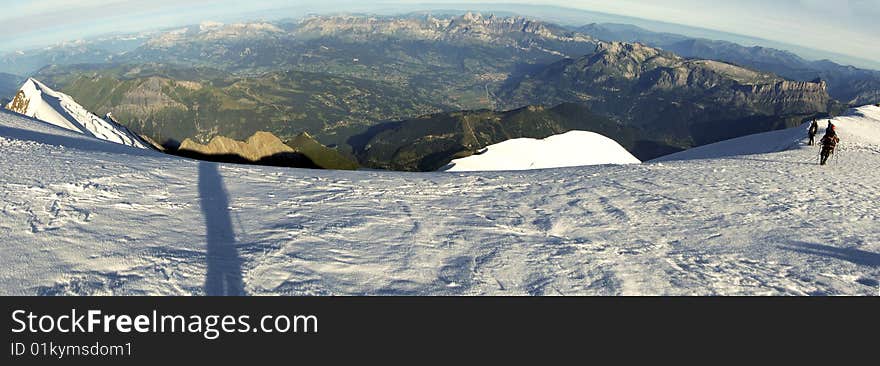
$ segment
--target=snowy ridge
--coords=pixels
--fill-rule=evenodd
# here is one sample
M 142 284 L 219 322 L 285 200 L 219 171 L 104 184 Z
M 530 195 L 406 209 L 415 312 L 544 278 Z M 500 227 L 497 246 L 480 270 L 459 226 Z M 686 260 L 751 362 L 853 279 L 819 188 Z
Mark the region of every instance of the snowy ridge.
M 35 79 L 29 78 L 23 85 L 15 99 L 6 108 L 66 129 L 111 142 L 143 149 L 147 149 L 149 145 L 125 127 L 114 122 L 103 119 L 93 114 L 77 103 L 70 96 L 53 90 Z
M 595 166 L 514 172 L 444 173 L 349 172 L 291 169 L 199 162 L 100 141 L 12 113 L 0 112 L 0 285 L 1 295 L 550 295 L 878 295 L 880 280 L 880 143 L 876 107 L 864 107 L 835 120 L 844 139 L 843 151 L 828 167 L 815 164 L 815 149 L 801 148 L 765 154 L 629 165 Z
M 658 162 L 680 160 L 705 159 L 721 158 L 735 156 L 773 153 L 796 149 L 810 149 L 806 146 L 807 138 L 807 133 L 810 123 L 808 122 L 799 127 L 752 135 L 720 142 L 691 149 L 678 153 L 665 156 L 651 161 Z M 815 141 L 821 140 L 829 121 L 842 128 L 839 132 L 842 140 L 841 148 L 864 146 L 880 146 L 880 107 L 870 105 L 847 111 L 845 115 L 831 119 L 824 119 L 818 120 L 820 129 Z
M 545 139 L 537 139 L 525 138 L 513 139 L 489 146 L 479 154 L 460 159 L 453 160 L 449 165 L 440 170 L 451 172 L 484 171 L 508 171 L 529 170 L 609 164 L 638 164 L 642 162 L 613 140 L 597 133 L 582 131 L 571 131 L 566 133 L 552 136 Z

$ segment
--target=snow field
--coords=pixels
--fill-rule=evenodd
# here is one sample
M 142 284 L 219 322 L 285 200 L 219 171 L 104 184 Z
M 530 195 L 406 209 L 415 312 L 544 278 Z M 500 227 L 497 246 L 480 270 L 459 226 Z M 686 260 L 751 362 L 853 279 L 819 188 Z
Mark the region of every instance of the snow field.
M 772 134 L 775 152 L 737 156 L 704 148 L 704 157 L 633 165 L 580 167 L 516 172 L 448 173 L 338 172 L 202 163 L 98 141 L 9 113 L 0 113 L 0 255 L 0 293 L 7 295 L 183 295 L 222 294 L 236 291 L 256 295 L 877 295 L 880 276 L 880 172 L 880 107 L 864 107 L 836 120 L 843 140 L 837 160 L 823 168 L 814 163 L 816 151 L 784 138 L 803 139 L 804 128 Z

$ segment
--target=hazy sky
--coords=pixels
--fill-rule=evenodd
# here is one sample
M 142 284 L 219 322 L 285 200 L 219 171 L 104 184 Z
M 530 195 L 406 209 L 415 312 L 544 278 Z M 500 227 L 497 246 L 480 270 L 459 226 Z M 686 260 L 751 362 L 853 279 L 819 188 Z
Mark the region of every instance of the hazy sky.
M 879 61 L 880 55 L 880 0 L 574 0 L 521 1 L 517 0 L 481 0 L 472 3 L 512 3 L 557 5 L 700 27 L 757 37 Z M 186 24 L 195 24 L 205 20 L 229 20 L 251 17 L 299 16 L 307 12 L 365 10 L 372 1 L 332 0 L 309 1 L 255 0 L 238 1 L 178 0 L 0 0 L 0 35 L 0 52 L 116 31 L 132 31 Z M 384 0 L 380 6 L 386 10 L 394 4 L 444 4 L 455 4 L 458 9 L 466 1 L 424 0 Z M 286 11 L 266 12 L 286 7 Z

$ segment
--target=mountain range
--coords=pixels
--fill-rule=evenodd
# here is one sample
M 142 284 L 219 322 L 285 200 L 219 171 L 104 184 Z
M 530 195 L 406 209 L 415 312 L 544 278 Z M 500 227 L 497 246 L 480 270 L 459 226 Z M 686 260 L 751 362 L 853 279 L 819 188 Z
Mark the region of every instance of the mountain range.
M 637 42 L 670 51 L 683 57 L 723 61 L 771 73 L 797 81 L 810 81 L 821 79 L 827 83 L 829 93 L 833 98 L 852 106 L 880 103 L 880 71 L 862 69 L 841 65 L 827 60 L 809 61 L 791 52 L 758 46 L 748 47 L 731 42 L 688 37 L 674 34 L 649 31 L 635 26 L 622 24 L 592 24 L 577 28 L 577 31 L 605 41 Z
M 8 76 L 9 99 L 0 113 L 0 295 L 87 296 L 550 296 L 719 296 L 876 296 L 880 266 L 880 105 L 846 108 L 854 100 L 870 100 L 870 78 L 847 101 L 840 80 L 780 75 L 799 62 L 779 52 L 669 38 L 669 46 L 613 39 L 526 18 L 467 14 L 444 16 L 316 16 L 294 21 L 229 24 L 208 23 L 116 41 L 117 50 L 87 51 L 100 44 L 84 41 L 45 51 L 59 57 L 49 66 Z M 840 141 L 826 166 L 817 161 L 820 148 L 804 141 L 812 119 L 818 123 L 820 136 L 833 126 Z M 684 56 L 669 49 L 675 43 L 707 57 Z M 40 53 L 24 52 L 15 59 L 36 66 Z M 768 63 L 760 67 L 730 60 L 736 55 Z M 64 58 L 65 48 L 85 50 L 80 58 Z M 768 69 L 784 58 L 787 69 Z
M 56 65 L 42 69 L 36 76 L 98 113 L 111 113 L 127 126 L 163 144 L 174 147 L 186 138 L 204 144 L 219 135 L 242 141 L 258 131 L 268 131 L 287 141 L 306 131 L 322 144 L 357 157 L 365 167 L 432 171 L 459 154 L 475 151 L 504 139 L 523 137 L 541 138 L 564 132 L 559 125 L 591 131 L 613 128 L 630 131 L 633 139 L 619 142 L 644 161 L 663 154 L 747 134 L 794 126 L 808 119 L 839 113 L 851 100 L 870 100 L 871 80 L 864 81 L 865 91 L 847 91 L 831 86 L 844 84 L 835 79 L 799 80 L 733 61 L 686 57 L 650 44 L 599 40 L 615 36 L 597 25 L 576 30 L 523 17 L 498 17 L 469 13 L 459 16 L 313 16 L 290 22 L 229 24 L 209 23 L 158 33 L 141 39 L 138 46 L 115 55 L 112 60 L 92 64 Z M 583 106 L 562 108 L 584 114 L 583 122 L 571 123 L 577 115 L 547 114 L 553 121 L 539 131 L 518 127 L 455 145 L 412 132 L 394 142 L 385 138 L 400 125 L 412 126 L 415 120 L 452 131 L 444 121 L 450 113 L 516 115 L 522 108 L 544 106 L 546 111 L 561 103 L 575 103 Z M 689 41 L 678 36 L 631 32 L 642 37 L 652 36 L 665 46 Z M 828 91 L 856 98 L 840 102 Z M 759 52 L 744 55 L 754 60 L 769 58 Z M 428 134 L 432 127 L 411 128 Z M 367 152 L 366 146 L 387 146 Z
M 694 146 L 722 140 L 744 134 L 797 125 L 804 119 L 831 112 L 841 107 L 827 95 L 825 82 L 795 82 L 773 75 L 717 61 L 686 59 L 669 52 L 635 43 L 612 43 L 602 43 L 596 53 L 575 59 L 565 59 L 536 72 L 510 81 L 499 93 L 499 97 L 509 109 L 531 104 L 552 105 L 567 102 L 583 103 L 596 113 L 612 116 L 626 125 L 640 126 L 656 133 L 662 132 L 691 140 L 685 143 Z

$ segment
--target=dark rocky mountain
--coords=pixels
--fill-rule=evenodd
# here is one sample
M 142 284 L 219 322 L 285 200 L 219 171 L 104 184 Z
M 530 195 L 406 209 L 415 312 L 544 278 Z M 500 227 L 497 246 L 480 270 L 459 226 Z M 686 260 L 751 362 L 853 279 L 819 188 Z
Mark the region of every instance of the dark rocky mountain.
M 374 168 L 413 171 L 434 171 L 446 165 L 453 159 L 469 156 L 487 146 L 515 138 L 543 138 L 573 130 L 582 130 L 600 133 L 613 139 L 643 160 L 682 150 L 667 143 L 662 136 L 648 134 L 640 128 L 622 125 L 607 118 L 594 114 L 583 104 L 565 103 L 554 107 L 531 106 L 506 112 L 499 112 L 484 110 L 434 114 L 404 121 L 386 123 L 373 127 L 363 134 L 354 137 L 349 141 L 362 164 Z
M 813 81 L 819 79 L 827 83 L 829 93 L 833 98 L 850 105 L 855 106 L 880 102 L 880 71 L 861 69 L 849 66 L 845 66 L 829 61 L 809 61 L 791 52 L 763 47 L 747 47 L 731 42 L 691 38 L 675 34 L 652 32 L 635 26 L 615 24 L 591 24 L 577 29 L 578 31 L 605 41 L 637 42 L 666 50 L 687 58 L 716 60 L 736 64 L 774 74 L 797 81 Z
M 347 154 L 344 154 L 337 149 L 327 147 L 319 142 L 309 134 L 306 131 L 296 136 L 292 139 L 285 141 L 286 145 L 291 147 L 296 151 L 306 156 L 317 166 L 323 169 L 346 170 L 357 170 L 359 166 L 355 159 Z
M 686 59 L 671 53 L 639 44 L 621 43 L 603 43 L 597 53 L 579 58 L 560 61 L 537 72 L 512 81 L 498 94 L 508 108 L 514 108 L 530 104 L 553 105 L 565 102 L 585 103 L 594 112 L 610 116 L 624 124 L 642 127 L 653 131 L 670 133 L 681 138 L 679 146 L 688 147 L 709 143 L 741 133 L 785 127 L 806 118 L 833 112 L 839 108 L 828 95 L 823 82 L 814 83 L 789 81 L 774 75 L 716 61 Z

